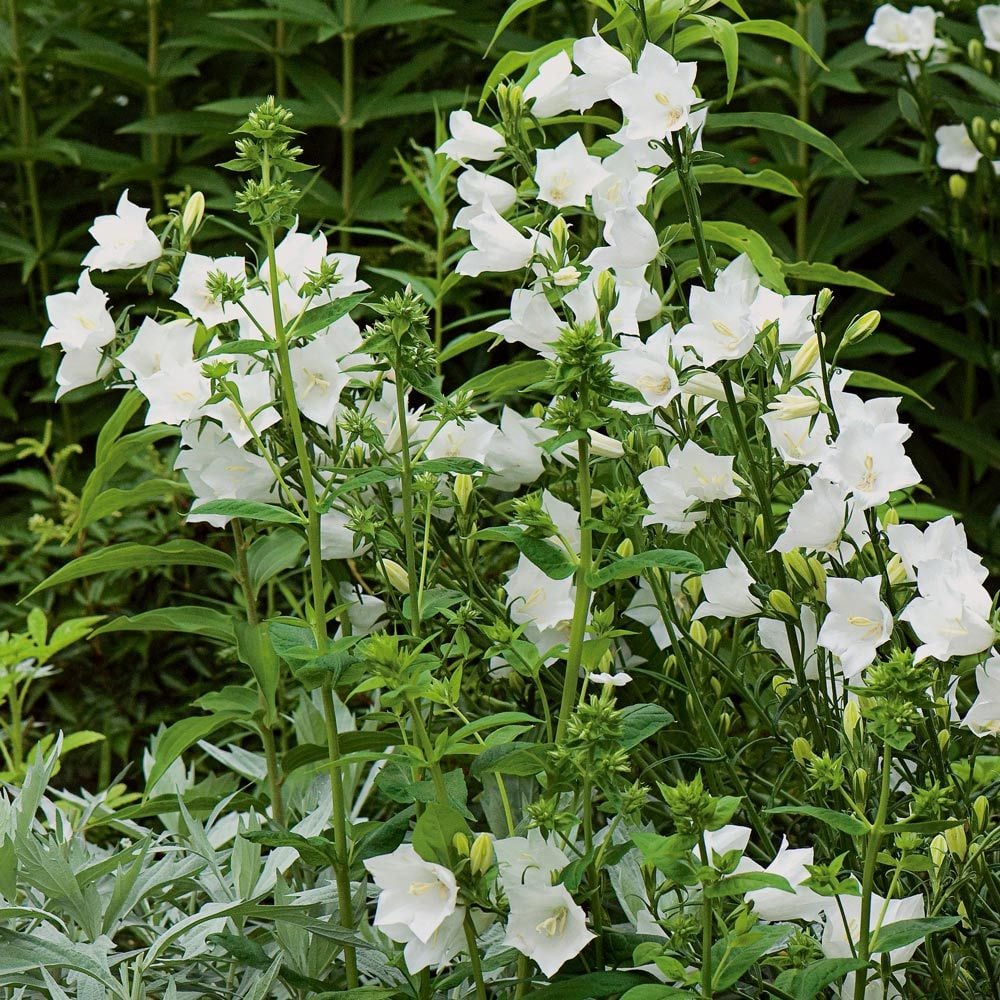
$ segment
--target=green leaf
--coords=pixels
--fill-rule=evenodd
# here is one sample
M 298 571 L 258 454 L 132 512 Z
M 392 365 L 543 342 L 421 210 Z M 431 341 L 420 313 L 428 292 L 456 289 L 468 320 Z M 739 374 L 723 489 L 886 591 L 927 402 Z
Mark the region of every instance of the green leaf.
M 143 481 L 133 488 L 126 489 L 112 488 L 104 490 L 85 503 L 82 497 L 77 521 L 74 524 L 74 528 L 81 532 L 92 524 L 105 518 L 129 508 L 140 507 L 148 508 L 177 494 L 186 494 L 190 491 L 187 486 L 173 480 L 156 478 Z
M 908 386 L 883 376 L 869 372 L 852 370 L 848 379 L 848 384 L 860 388 L 871 389 L 903 395 L 917 400 L 929 408 L 935 409 L 930 403 Z
M 470 768 L 471 775 L 478 778 L 491 773 L 496 773 L 530 777 L 538 774 L 545 770 L 549 746 L 544 744 L 524 743 L 512 742 L 486 747 L 473 761 Z
M 801 815 L 816 819 L 832 829 L 857 837 L 865 835 L 868 829 L 867 825 L 858 818 L 830 809 L 805 805 L 801 806 L 773 807 L 765 810 L 768 814 L 795 815 Z
M 571 51 L 575 38 L 567 38 L 553 41 L 532 51 L 513 51 L 505 53 L 497 62 L 488 77 L 481 93 L 479 104 L 479 112 L 483 109 L 487 100 L 498 84 L 505 79 L 510 78 L 519 70 L 526 66 L 523 82 L 537 67 L 560 51 Z
M 108 990 L 110 996 L 122 997 L 121 986 L 105 967 L 80 947 L 75 947 L 71 944 L 45 940 L 37 935 L 12 930 L 0 927 L 0 973 L 35 972 L 40 968 L 59 967 L 72 970 L 98 982 Z
M 608 565 L 589 574 L 587 578 L 587 585 L 595 589 L 612 581 L 639 576 L 645 569 L 658 568 L 667 572 L 699 574 L 705 571 L 702 561 L 694 554 L 681 550 L 648 550 L 648 551 L 617 559 Z
M 658 705 L 650 704 L 627 705 L 622 711 L 622 749 L 631 749 L 650 736 L 674 722 L 674 717 L 665 709 Z
M 740 112 L 734 113 L 709 114 L 705 128 L 718 129 L 734 128 L 739 129 L 754 128 L 784 135 L 813 147 L 829 157 L 847 172 L 863 183 L 868 183 L 865 179 L 849 161 L 841 150 L 833 141 L 813 127 L 790 116 L 771 112 Z
M 190 512 L 202 515 L 219 515 L 235 518 L 282 524 L 305 524 L 304 520 L 292 511 L 271 504 L 246 500 L 221 499 L 197 504 Z
M 698 993 L 663 984 L 645 984 L 634 987 L 622 995 L 621 1000 L 693 1000 L 698 997 Z
M 865 968 L 867 963 L 853 958 L 821 959 L 804 969 L 783 971 L 777 978 L 775 984 L 778 988 L 791 995 L 796 1000 L 813 1000 L 823 989 L 839 980 L 848 973 L 858 971 Z
M 132 543 L 120 543 L 72 560 L 33 589 L 28 596 L 69 581 L 109 572 L 136 569 L 147 569 L 173 565 L 205 566 L 233 573 L 235 568 L 231 557 L 224 553 L 197 542 L 180 539 L 155 546 Z
M 458 832 L 469 836 L 469 827 L 465 819 L 457 809 L 435 802 L 429 802 L 415 825 L 412 840 L 414 848 L 423 859 L 449 865 L 454 854 L 453 839 Z
M 780 21 L 769 19 L 755 19 L 737 22 L 734 27 L 737 34 L 749 34 L 772 38 L 786 42 L 806 53 L 823 71 L 828 71 L 827 67 L 813 48 L 804 37 L 788 25 Z
M 477 532 L 474 537 L 479 540 L 499 540 L 508 541 L 516 545 L 520 552 L 549 577 L 558 580 L 566 579 L 573 575 L 575 568 L 565 550 L 545 540 L 529 536 L 519 526 L 507 525 L 483 529 Z
M 494 398 L 501 398 L 523 390 L 544 380 L 549 374 L 549 363 L 543 360 L 530 360 L 517 362 L 492 368 L 473 377 L 461 386 L 457 393 L 469 393 L 475 395 L 488 395 Z
M 205 716 L 197 716 L 183 719 L 173 724 L 161 733 L 156 744 L 156 750 L 152 767 L 146 781 L 147 795 L 175 760 L 200 740 L 233 721 L 241 713 L 231 712 L 224 712 Z
M 845 271 L 830 263 L 801 261 L 793 263 L 782 263 L 782 269 L 787 277 L 826 284 L 861 288 L 866 290 L 885 295 L 892 295 L 888 289 L 874 281 L 853 271 Z
M 610 971 L 590 973 L 572 977 L 557 983 L 534 989 L 524 995 L 527 1000 L 581 1000 L 588 998 L 595 1000 L 618 995 L 636 987 L 648 984 L 648 977 L 635 973 Z
M 368 296 L 368 292 L 360 292 L 333 301 L 308 310 L 290 332 L 293 337 L 305 337 L 324 329 L 340 319 L 366 300 Z
M 787 295 L 787 288 L 781 262 L 775 255 L 769 243 L 761 234 L 746 226 L 738 223 L 713 221 L 703 223 L 704 234 L 708 240 L 725 244 L 733 249 L 737 254 L 744 253 L 748 255 L 764 282 L 774 290 Z M 690 227 L 685 224 L 681 229 L 690 232 Z
M 548 0 L 514 0 L 503 14 L 495 30 L 485 51 L 484 56 L 488 56 L 493 46 L 506 29 L 521 15 L 547 1 Z
M 277 720 L 275 699 L 280 672 L 280 664 L 270 637 L 268 622 L 258 622 L 254 624 L 244 621 L 236 621 L 234 625 L 236 638 L 237 654 L 241 662 L 250 667 L 267 704 L 269 712 L 268 721 L 273 725 Z
M 235 640 L 232 615 L 197 606 L 179 606 L 145 612 L 132 616 L 120 616 L 96 629 L 93 633 L 95 637 L 107 633 L 128 631 L 141 632 L 172 632 L 199 635 L 227 644 L 233 644 Z
M 287 527 L 281 527 L 266 535 L 256 539 L 248 549 L 247 559 L 251 583 L 255 593 L 267 582 L 280 573 L 299 565 L 308 542 L 300 531 Z
M 744 934 L 729 936 L 715 943 L 712 948 L 713 991 L 722 991 L 733 985 L 748 969 L 766 954 L 782 946 L 796 929 L 793 925 L 759 925 Z
M 960 921 L 959 916 L 935 916 L 898 921 L 881 927 L 871 946 L 872 953 L 891 952 L 926 938 L 930 934 L 956 926 Z
M 791 893 L 795 891 L 786 878 L 766 872 L 747 872 L 722 878 L 719 882 L 705 887 L 704 894 L 706 898 L 720 898 L 736 895 L 742 895 L 748 892 L 769 888 L 776 889 Z

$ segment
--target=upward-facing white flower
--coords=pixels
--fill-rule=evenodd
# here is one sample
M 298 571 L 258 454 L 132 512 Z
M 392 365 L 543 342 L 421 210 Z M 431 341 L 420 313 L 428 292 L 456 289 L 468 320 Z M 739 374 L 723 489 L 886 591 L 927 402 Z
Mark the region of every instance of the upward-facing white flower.
M 171 298 L 186 308 L 192 317 L 200 321 L 208 328 L 239 318 L 244 315 L 235 303 L 222 303 L 215 300 L 208 290 L 208 279 L 211 272 L 220 271 L 231 278 L 246 278 L 246 263 L 243 257 L 232 256 L 214 259 L 206 256 L 189 252 L 186 256 L 178 277 L 178 287 Z
M 522 555 L 505 584 L 511 619 L 515 624 L 532 627 L 542 633 L 555 628 L 572 618 L 575 589 L 570 580 L 554 580 Z
M 449 117 L 449 130 L 452 136 L 442 144 L 437 151 L 460 163 L 470 159 L 484 161 L 495 161 L 503 155 L 504 138 L 493 129 L 474 120 L 467 110 L 455 110 Z
M 936 162 L 943 169 L 970 173 L 974 173 L 983 154 L 975 145 L 965 124 L 939 126 L 935 132 L 935 138 L 938 144 L 936 155 Z
M 79 276 L 77 291 L 57 293 L 46 297 L 45 306 L 51 326 L 47 331 L 42 341 L 42 347 L 58 343 L 65 351 L 94 350 L 104 347 L 115 338 L 115 325 L 107 307 L 108 295 L 92 283 L 89 270 L 83 270 Z
M 468 204 L 457 213 L 454 223 L 455 228 L 468 229 L 473 219 L 482 213 L 488 204 L 499 214 L 503 214 L 516 204 L 516 189 L 502 178 L 487 174 L 469 166 L 457 178 L 457 189 L 459 196 Z
M 364 860 L 364 865 L 381 891 L 373 923 L 378 928 L 404 925 L 422 942 L 428 942 L 445 921 L 456 910 L 457 884 L 452 872 L 440 865 L 424 861 L 411 845 L 403 844 L 392 853 Z
M 538 352 L 544 357 L 555 357 L 552 346 L 559 338 L 564 325 L 559 316 L 549 303 L 543 292 L 520 287 L 514 291 L 511 299 L 510 318 L 498 321 L 487 329 L 497 334 L 509 343 L 522 343 Z
M 471 241 L 475 249 L 466 252 L 458 262 L 456 270 L 459 274 L 474 277 L 486 271 L 502 272 L 519 270 L 527 266 L 535 252 L 535 237 L 523 235 L 509 223 L 501 217 L 492 205 L 486 205 L 483 212 L 471 220 L 469 228 Z
M 140 267 L 160 257 L 162 250 L 159 240 L 146 223 L 149 210 L 133 204 L 128 197 L 128 188 L 120 197 L 114 214 L 98 216 L 89 231 L 98 244 L 88 252 L 83 261 L 83 266 L 100 271 L 108 271 Z
M 983 34 L 985 47 L 993 51 L 1000 52 L 1000 5 L 992 4 L 986 4 L 978 6 L 977 13 L 978 23 Z
M 970 550 L 964 526 L 956 522 L 955 517 L 950 515 L 930 523 L 923 530 L 912 524 L 889 525 L 886 529 L 890 550 L 899 556 L 910 580 L 915 580 L 919 568 L 928 561 L 946 559 L 961 566 L 960 575 L 968 577 L 981 584 L 989 574 L 981 559 Z
M 681 63 L 659 46 L 646 42 L 635 71 L 608 87 L 608 95 L 622 110 L 627 119 L 625 134 L 630 139 L 661 139 L 684 128 L 689 122 L 691 105 L 698 101 L 693 86 L 697 70 L 695 62 Z
M 636 414 L 651 412 L 659 407 L 667 406 L 680 391 L 678 375 L 670 363 L 668 351 L 673 337 L 673 331 L 669 323 L 651 335 L 645 343 L 636 338 L 628 337 L 622 338 L 621 349 L 610 357 L 616 380 L 638 391 L 642 401 L 616 401 L 612 405 L 626 412 Z
M 806 866 L 814 863 L 814 848 L 789 849 L 787 839 L 783 836 L 781 845 L 773 862 L 761 871 L 783 877 L 790 883 L 794 891 L 790 893 L 778 888 L 765 888 L 747 892 L 744 898 L 753 904 L 755 913 L 764 921 L 773 922 L 788 920 L 803 920 L 811 922 L 819 919 L 827 899 L 802 884 L 809 876 Z
M 706 503 L 718 500 L 733 499 L 742 492 L 735 481 L 733 469 L 734 457 L 727 455 L 716 455 L 708 452 L 691 439 L 681 447 L 673 449 L 668 456 L 666 468 L 671 476 L 688 496 Z
M 873 425 L 858 420 L 843 425 L 833 448 L 820 466 L 819 474 L 851 492 L 860 508 L 867 509 L 886 502 L 893 491 L 907 488 L 920 482 L 919 474 L 906 453 L 900 438 L 900 424 Z
M 985 663 L 977 666 L 976 677 L 978 695 L 963 720 L 963 724 L 979 737 L 990 735 L 1000 737 L 1000 656 L 994 654 Z
M 533 114 L 540 118 L 555 116 L 575 106 L 575 79 L 572 74 L 572 65 L 568 55 L 562 51 L 543 62 L 539 67 L 537 74 L 525 88 L 523 95 L 526 103 L 531 103 Z
M 500 878 L 506 892 L 521 886 L 552 886 L 553 876 L 557 875 L 570 863 L 570 859 L 555 844 L 551 838 L 545 838 L 538 828 L 532 828 L 525 837 L 511 837 L 495 840 L 493 844 Z
M 799 547 L 809 551 L 838 554 L 845 563 L 853 552 L 844 542 L 845 534 L 859 545 L 864 543 L 865 524 L 861 512 L 839 484 L 814 476 L 810 481 L 810 488 L 803 493 L 790 509 L 785 530 L 776 541 L 772 549 L 779 552 L 788 552 Z
M 607 175 L 599 157 L 589 154 L 579 133 L 574 133 L 554 149 L 537 149 L 537 165 L 535 173 L 535 182 L 538 188 L 538 199 L 559 208 L 574 206 L 585 207 L 587 198 L 595 188 Z
M 613 84 L 631 74 L 632 68 L 629 59 L 619 50 L 606 42 L 600 35 L 595 21 L 592 35 L 575 41 L 573 48 L 573 61 L 583 73 L 572 81 L 573 107 L 582 112 L 587 110 L 594 104 L 607 98 L 609 89 Z
M 597 247 L 587 256 L 586 263 L 596 270 L 644 268 L 655 259 L 659 251 L 659 239 L 655 230 L 646 218 L 637 209 L 626 207 L 608 214 L 604 224 L 603 237 L 606 245 Z
M 706 617 L 729 618 L 740 618 L 757 613 L 761 609 L 759 600 L 749 592 L 754 579 L 736 551 L 731 549 L 727 557 L 725 567 L 708 571 L 702 575 L 701 580 L 705 600 L 695 611 L 693 618 L 698 619 Z
M 923 6 L 914 7 L 909 13 L 898 10 L 890 4 L 884 4 L 876 10 L 872 25 L 867 29 L 865 40 L 868 45 L 881 48 L 893 54 L 912 54 L 926 60 L 935 46 L 935 25 L 938 14 L 931 7 Z
M 349 374 L 342 369 L 337 359 L 337 350 L 332 342 L 337 338 L 328 334 L 317 337 L 304 346 L 294 348 L 287 353 L 294 385 L 296 400 L 303 415 L 319 424 L 326 425 L 333 419 L 339 405 L 341 392 L 350 380 Z
M 861 581 L 839 578 L 828 578 L 826 598 L 830 609 L 824 621 L 818 637 L 818 645 L 830 651 L 839 658 L 844 676 L 849 679 L 857 675 L 874 661 L 877 649 L 891 638 L 893 623 L 892 614 L 880 598 L 881 576 L 872 576 Z
M 534 482 L 544 472 L 544 467 L 540 445 L 550 435 L 549 431 L 541 427 L 541 418 L 526 417 L 506 405 L 501 416 L 499 432 L 492 437 L 489 443 L 490 488 L 513 492 L 520 486 Z
M 510 911 L 504 943 L 536 962 L 545 976 L 553 976 L 566 961 L 577 955 L 595 935 L 587 929 L 585 912 L 573 899 L 564 885 L 554 886 L 533 885 L 513 886 L 506 890 L 510 906 Z

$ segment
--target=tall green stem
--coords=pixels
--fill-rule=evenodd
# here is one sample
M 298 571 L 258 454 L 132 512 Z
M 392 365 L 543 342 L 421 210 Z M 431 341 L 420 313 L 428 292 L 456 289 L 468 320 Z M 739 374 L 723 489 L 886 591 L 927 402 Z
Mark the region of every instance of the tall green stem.
M 419 582 L 416 565 L 416 548 L 414 534 L 413 512 L 412 463 L 408 428 L 405 389 L 403 383 L 400 359 L 397 358 L 396 373 L 396 383 L 397 420 L 400 433 L 402 470 L 401 481 L 401 490 L 403 510 L 403 526 L 407 574 L 409 586 L 410 622 L 412 637 L 417 637 L 420 630 L 420 615 Z
M 808 252 L 808 225 L 810 216 L 809 201 L 809 173 L 810 154 L 808 144 L 800 141 L 797 146 L 797 159 L 799 170 L 801 175 L 798 186 L 800 196 L 796 203 L 795 232 L 797 260 L 806 260 Z M 810 59 L 808 53 L 797 49 L 795 53 L 797 76 L 797 115 L 800 122 L 808 125 L 810 116 L 810 85 L 809 81 Z M 804 38 L 807 32 L 808 24 L 807 3 L 802 0 L 796 0 L 796 31 Z
M 715 273 L 710 260 L 707 244 L 705 239 L 703 222 L 694 181 L 691 175 L 690 162 L 680 140 L 673 142 L 674 158 L 682 197 L 694 240 L 704 287 L 710 291 L 714 289 Z
M 280 100 L 286 97 L 287 90 L 284 47 L 286 43 L 286 24 L 284 18 L 278 18 L 275 23 L 274 32 L 274 67 L 275 95 Z
M 702 923 L 702 953 L 701 976 L 701 997 L 705 1000 L 711 1000 L 713 993 L 712 941 L 713 937 L 713 916 L 711 900 L 703 896 L 701 909 Z M 703 865 L 707 867 L 710 863 L 703 833 L 699 838 L 699 854 Z
M 8 0 L 9 18 L 10 46 L 13 54 L 18 103 L 18 140 L 23 158 L 22 168 L 27 190 L 34 242 L 37 255 L 37 266 L 40 286 L 43 295 L 47 295 L 51 289 L 48 264 L 45 258 L 46 245 L 35 159 L 28 154 L 33 142 L 33 122 L 28 92 L 27 68 L 23 58 L 19 29 L 17 0 Z
M 342 228 L 340 234 L 340 244 L 342 251 L 350 248 L 350 236 L 346 227 L 350 225 L 352 212 L 354 171 L 354 123 L 355 63 L 355 34 L 353 0 L 342 0 L 343 22 L 341 34 L 342 64 L 341 169 Z
M 473 977 L 476 988 L 476 995 L 479 1000 L 487 1000 L 487 994 L 477 942 L 475 927 L 470 914 L 467 910 L 464 920 L 464 929 L 472 967 Z
M 419 708 L 413 699 L 407 699 L 407 705 L 416 738 L 424 755 L 432 777 L 439 803 L 443 805 L 448 805 L 449 801 L 440 766 L 434 756 L 434 749 Z
M 160 0 L 147 0 L 148 19 L 147 60 L 146 117 L 153 118 L 159 113 L 159 83 L 158 78 L 159 66 L 160 25 L 159 20 Z M 161 162 L 161 135 L 155 130 L 149 134 L 149 156 L 155 170 L 151 183 L 153 211 L 155 215 L 164 212 L 163 191 L 163 182 L 160 174 Z
M 880 795 L 875 819 L 868 834 L 861 890 L 861 907 L 859 939 L 857 957 L 867 965 L 871 956 L 871 908 L 875 867 L 888 813 L 890 793 L 891 747 L 885 742 L 883 752 Z M 867 980 L 867 967 L 856 974 L 854 993 L 854 1000 L 864 1000 Z
M 280 382 L 292 432 L 308 513 L 308 540 L 310 583 L 312 602 L 312 629 L 317 650 L 322 655 L 328 644 L 321 548 L 321 528 L 312 465 L 297 403 L 289 356 L 288 340 L 281 311 L 278 272 L 275 253 L 275 234 L 272 226 L 264 229 Z M 355 927 L 349 868 L 349 848 L 346 824 L 346 807 L 335 706 L 330 684 L 323 684 L 321 691 L 326 732 L 332 803 L 332 816 L 336 862 L 334 866 L 341 925 L 352 931 Z M 353 946 L 344 945 L 345 968 L 348 987 L 352 989 L 358 986 L 356 952 Z M 268 166 L 265 159 L 263 174 L 264 183 L 268 181 Z
M 569 719 L 572 713 L 576 697 L 577 681 L 581 663 L 590 603 L 590 590 L 587 580 L 591 572 L 592 556 L 591 508 L 590 449 L 589 439 L 586 435 L 579 440 L 578 487 L 580 510 L 581 540 L 579 562 L 576 570 L 574 607 L 559 714 L 557 722 L 556 744 L 564 742 Z M 587 393 L 585 385 L 581 390 L 581 408 L 586 411 Z

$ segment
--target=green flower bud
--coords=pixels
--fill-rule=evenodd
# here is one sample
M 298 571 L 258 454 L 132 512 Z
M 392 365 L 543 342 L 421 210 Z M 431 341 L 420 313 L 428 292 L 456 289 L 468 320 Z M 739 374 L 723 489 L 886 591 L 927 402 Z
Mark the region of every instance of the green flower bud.
M 810 373 L 819 357 L 819 344 L 818 337 L 814 334 L 805 341 L 793 356 L 790 368 L 790 378 L 793 383 L 802 379 L 806 374 Z
M 777 589 L 773 589 L 769 595 L 769 602 L 772 608 L 781 615 L 797 620 L 799 616 L 798 609 L 788 594 L 784 591 Z
M 470 867 L 473 875 L 480 875 L 488 871 L 493 862 L 494 852 L 492 841 L 489 835 L 481 832 L 476 838 L 469 853 L 471 863 Z
M 707 630 L 700 620 L 696 620 L 691 622 L 689 630 L 691 640 L 701 647 L 705 647 L 708 637 Z
M 965 198 L 968 188 L 968 183 L 964 176 L 960 174 L 952 174 L 948 180 L 948 187 L 950 196 L 956 201 L 960 201 Z
M 663 466 L 667 463 L 662 449 L 658 446 L 653 446 L 649 451 L 647 460 L 649 468 Z
M 799 586 L 806 588 L 813 588 L 813 577 L 808 562 L 800 550 L 794 549 L 781 554 L 782 561 L 787 572 Z
M 387 582 L 401 594 L 409 594 L 410 590 L 409 579 L 406 569 L 397 562 L 390 559 L 383 560 L 383 569 Z
M 792 744 L 792 754 L 797 762 L 804 765 L 815 758 L 815 754 L 809 741 L 803 737 L 796 737 Z
M 455 833 L 452 839 L 452 844 L 455 850 L 460 857 L 468 857 L 470 853 L 470 847 L 468 838 L 464 832 L 459 831 Z
M 181 223 L 182 232 L 187 239 L 191 239 L 201 227 L 205 211 L 205 198 L 203 192 L 197 191 L 191 195 L 184 208 Z
M 618 545 L 616 552 L 620 557 L 625 558 L 631 557 L 635 553 L 634 545 L 630 539 L 626 538 Z
M 972 807 L 973 816 L 975 821 L 975 831 L 980 834 L 987 829 L 990 817 L 990 805 L 989 801 L 984 795 L 980 795 L 975 800 Z
M 970 131 L 973 139 L 977 146 L 982 146 L 986 141 L 989 135 L 989 131 L 987 123 L 982 116 L 977 116 L 973 118 Z
M 932 840 L 930 846 L 930 857 L 936 871 L 940 871 L 948 855 L 948 845 L 943 834 L 938 834 Z
M 453 489 L 455 497 L 462 512 L 467 512 L 470 498 L 474 490 L 474 482 L 471 476 L 467 474 L 458 474 L 455 478 Z
M 787 679 L 776 674 L 772 679 L 771 685 L 773 690 L 777 697 L 782 698 L 786 697 L 791 689 L 791 685 Z
M 816 299 L 815 314 L 818 317 L 822 317 L 829 307 L 833 300 L 834 295 L 831 289 L 824 287 L 819 292 Z
M 944 831 L 944 837 L 951 852 L 954 856 L 960 860 L 964 860 L 968 850 L 968 844 L 964 825 L 957 825 Z
M 881 320 L 881 314 L 876 310 L 872 310 L 855 319 L 850 325 L 845 332 L 842 343 L 844 347 L 861 342 L 876 330 Z
M 843 729 L 848 741 L 853 742 L 856 734 L 859 739 L 863 736 L 864 728 L 863 718 L 860 709 L 859 703 L 855 700 L 851 700 L 846 705 L 843 716 Z

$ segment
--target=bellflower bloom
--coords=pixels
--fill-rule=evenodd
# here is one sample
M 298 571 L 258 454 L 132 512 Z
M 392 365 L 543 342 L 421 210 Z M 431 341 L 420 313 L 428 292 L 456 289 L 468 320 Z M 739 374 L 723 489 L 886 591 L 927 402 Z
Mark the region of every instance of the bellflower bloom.
M 974 143 L 965 124 L 939 126 L 935 132 L 935 138 L 938 144 L 936 155 L 936 163 L 945 170 L 974 173 L 983 155 Z
M 349 374 L 343 370 L 337 360 L 337 350 L 330 342 L 337 340 L 334 336 L 328 334 L 318 336 L 304 346 L 291 349 L 287 354 L 296 396 L 302 414 L 320 425 L 328 425 L 333 418 L 339 405 L 341 392 L 350 380 Z
M 523 94 L 524 101 L 532 104 L 532 112 L 536 117 L 543 118 L 556 116 L 574 107 L 576 102 L 575 85 L 570 58 L 565 52 L 559 52 L 541 64 L 535 77 L 525 88 Z
M 510 319 L 501 320 L 487 328 L 509 343 L 522 343 L 546 357 L 555 358 L 552 346 L 559 338 L 564 324 L 550 304 L 543 292 L 520 287 L 514 291 L 511 300 Z
M 1000 655 L 993 654 L 985 663 L 976 668 L 977 697 L 970 707 L 962 724 L 969 728 L 976 736 L 981 737 L 990 735 L 1000 737 Z
M 818 645 L 830 651 L 839 658 L 844 676 L 849 679 L 856 676 L 874 661 L 878 648 L 890 640 L 893 626 L 891 610 L 880 600 L 881 577 L 873 576 L 860 581 L 851 579 L 831 578 L 827 580 L 826 597 L 830 609 L 824 621 L 818 637 Z
M 758 870 L 785 878 L 795 890 L 791 893 L 775 888 L 764 888 L 745 893 L 745 901 L 753 903 L 755 913 L 765 922 L 777 922 L 788 920 L 818 921 L 828 900 L 802 884 L 809 876 L 806 866 L 814 864 L 814 848 L 791 850 L 785 837 L 773 862 L 764 869 L 751 862 L 752 870 Z
M 963 567 L 962 575 L 967 575 L 982 583 L 988 574 L 981 558 L 970 551 L 964 526 L 956 522 L 954 516 L 949 515 L 927 525 L 923 530 L 912 524 L 900 524 L 887 526 L 886 531 L 890 550 L 899 556 L 906 570 L 908 580 L 915 581 L 919 567 L 930 560 L 947 559 L 960 562 Z
M 612 85 L 631 74 L 632 68 L 629 59 L 620 51 L 602 39 L 595 21 L 592 36 L 579 39 L 573 45 L 572 60 L 583 73 L 572 81 L 573 107 L 582 112 L 586 111 L 596 103 L 607 98 L 609 89 Z
M 499 430 L 489 441 L 489 458 L 490 472 L 488 483 L 491 488 L 513 492 L 521 486 L 534 482 L 545 471 L 540 444 L 551 436 L 551 432 L 541 427 L 541 418 L 525 417 L 509 406 L 505 406 L 501 415 Z
M 45 303 L 50 325 L 42 341 L 42 346 L 57 344 L 65 351 L 93 351 L 104 347 L 115 338 L 115 323 L 108 310 L 108 295 L 92 283 L 89 270 L 83 270 L 79 276 L 77 291 L 56 293 L 46 297 Z
M 468 204 L 457 213 L 454 222 L 454 227 L 460 229 L 468 229 L 473 219 L 482 213 L 489 204 L 500 216 L 515 205 L 517 197 L 516 189 L 501 178 L 481 172 L 470 166 L 461 173 L 457 180 L 457 190 L 460 198 Z
M 481 161 L 494 161 L 500 159 L 503 154 L 504 138 L 492 128 L 474 121 L 470 112 L 463 110 L 456 110 L 449 115 L 449 129 L 451 137 L 442 144 L 437 151 L 452 160 L 461 163 L 469 159 Z
M 876 426 L 860 421 L 853 421 L 841 426 L 841 431 L 830 454 L 823 460 L 819 470 L 820 474 L 851 492 L 860 508 L 864 510 L 887 502 L 892 491 L 908 488 L 920 482 L 920 476 L 903 448 L 899 423 Z
M 610 357 L 616 380 L 638 391 L 642 397 L 641 401 L 613 401 L 612 406 L 633 414 L 649 413 L 659 407 L 667 406 L 681 391 L 677 373 L 669 362 L 668 354 L 673 336 L 673 329 L 667 324 L 651 335 L 645 343 L 634 337 L 622 337 L 621 349 Z
M 536 962 L 544 975 L 552 977 L 566 961 L 577 955 L 595 935 L 587 929 L 585 912 L 573 899 L 564 885 L 540 886 L 536 885 L 516 886 L 507 889 L 510 911 L 504 943 Z
M 842 561 L 848 561 L 853 550 L 844 542 L 845 534 L 859 544 L 863 544 L 866 525 L 860 510 L 848 497 L 842 486 L 828 481 L 817 475 L 810 480 L 810 488 L 803 493 L 790 509 L 785 530 L 773 545 L 773 551 L 786 552 L 799 548 L 809 551 L 838 554 Z
M 702 575 L 701 582 L 705 600 L 696 610 L 693 616 L 695 620 L 706 617 L 727 618 L 740 618 L 755 614 L 761 610 L 760 601 L 749 592 L 754 579 L 736 551 L 731 549 L 727 557 L 725 567 L 709 571 Z
M 457 884 L 452 872 L 440 865 L 424 861 L 411 845 L 403 844 L 392 853 L 366 859 L 364 865 L 381 891 L 373 923 L 378 928 L 404 925 L 420 942 L 427 943 L 443 924 L 456 910 Z
M 469 228 L 471 241 L 474 249 L 466 252 L 458 262 L 455 269 L 459 274 L 475 277 L 486 271 L 504 272 L 520 270 L 526 267 L 535 253 L 536 236 L 524 236 L 513 226 L 501 217 L 491 205 L 485 205 L 483 212 L 470 221 Z
M 912 54 L 921 59 L 927 59 L 935 46 L 935 25 L 938 14 L 931 7 L 923 6 L 914 7 L 909 13 L 898 10 L 890 4 L 884 4 L 876 10 L 873 21 L 865 35 L 865 41 L 870 46 L 880 48 L 894 55 Z
M 980 28 L 984 36 L 985 47 L 996 52 L 1000 52 L 1000 5 L 992 4 L 979 5 L 977 12 L 977 17 Z
M 208 289 L 208 279 L 211 272 L 220 271 L 229 277 L 242 279 L 246 277 L 246 263 L 243 257 L 231 256 L 216 259 L 190 252 L 185 257 L 178 278 L 178 286 L 171 298 L 183 306 L 193 318 L 199 320 L 208 328 L 243 317 L 243 311 L 234 303 L 223 303 L 215 301 Z
M 525 837 L 509 837 L 495 840 L 493 844 L 500 879 L 506 892 L 521 886 L 544 887 L 551 886 L 555 877 L 570 863 L 570 859 L 554 842 L 553 838 L 545 838 L 538 828 L 532 828 Z
M 538 199 L 559 208 L 574 206 L 585 207 L 587 198 L 598 184 L 607 176 L 599 157 L 589 154 L 579 133 L 575 133 L 553 149 L 537 149 L 535 180 L 538 189 Z
M 83 260 L 83 266 L 99 271 L 107 271 L 137 268 L 158 259 L 163 251 L 159 241 L 146 222 L 149 210 L 133 204 L 128 197 L 128 188 L 120 196 L 114 215 L 100 215 L 88 231 L 98 244 L 89 251 Z
M 732 499 L 740 495 L 741 491 L 735 480 L 733 469 L 734 456 L 711 454 L 694 441 L 690 440 L 679 448 L 675 448 L 669 453 L 664 471 L 687 494 L 697 500 L 707 503 L 718 500 Z
M 630 140 L 660 140 L 682 129 L 689 123 L 691 105 L 698 101 L 693 87 L 698 65 L 692 62 L 681 63 L 660 47 L 647 41 L 639 58 L 636 71 L 614 83 L 608 89 L 608 95 L 621 109 L 627 120 L 624 132 Z
M 659 252 L 659 240 L 656 231 L 646 218 L 637 209 L 625 208 L 609 214 L 604 224 L 603 237 L 606 245 L 596 247 L 588 256 L 585 263 L 598 270 L 644 268 L 655 259 Z

